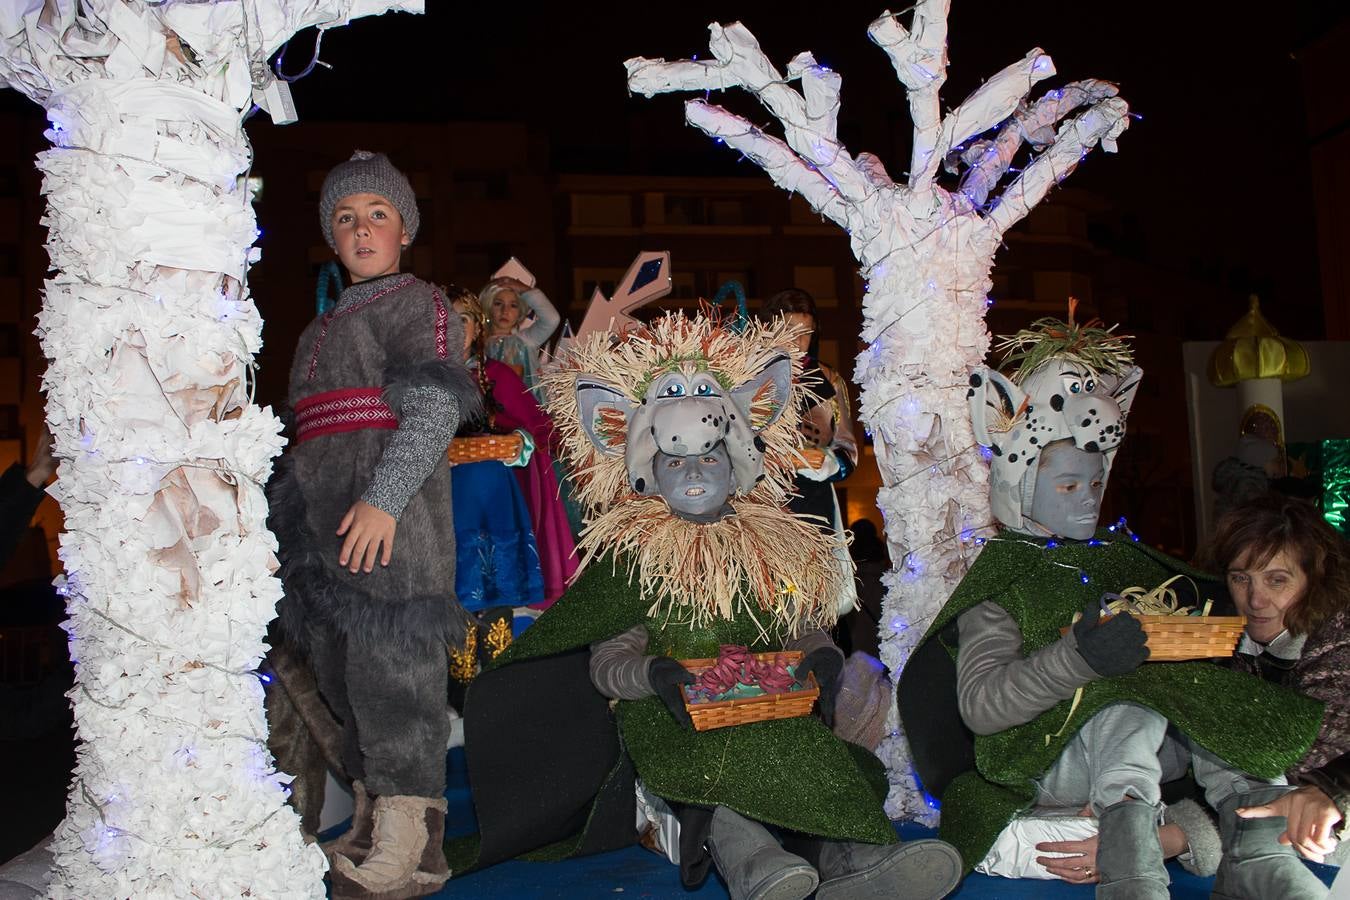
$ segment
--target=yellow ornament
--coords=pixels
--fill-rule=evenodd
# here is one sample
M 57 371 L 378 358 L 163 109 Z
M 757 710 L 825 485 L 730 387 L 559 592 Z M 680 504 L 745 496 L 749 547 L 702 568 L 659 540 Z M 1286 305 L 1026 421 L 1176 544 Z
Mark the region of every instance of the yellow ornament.
M 1252 295 L 1249 299 L 1249 311 L 1229 329 L 1225 341 L 1210 354 L 1207 376 L 1216 387 L 1229 387 L 1248 379 L 1277 378 L 1283 381 L 1292 381 L 1306 376 L 1310 370 L 1309 358 L 1305 349 L 1295 341 L 1280 336 L 1277 330 L 1261 315 L 1258 296 Z

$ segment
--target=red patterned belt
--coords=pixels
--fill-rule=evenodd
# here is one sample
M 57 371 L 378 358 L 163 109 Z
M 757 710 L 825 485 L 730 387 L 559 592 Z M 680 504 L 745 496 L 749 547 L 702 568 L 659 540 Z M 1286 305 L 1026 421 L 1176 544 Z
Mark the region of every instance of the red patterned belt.
M 399 424 L 391 408 L 382 400 L 382 388 L 351 388 L 325 392 L 309 396 L 297 402 L 295 409 L 297 430 L 296 444 L 324 435 L 366 429 L 397 429 Z

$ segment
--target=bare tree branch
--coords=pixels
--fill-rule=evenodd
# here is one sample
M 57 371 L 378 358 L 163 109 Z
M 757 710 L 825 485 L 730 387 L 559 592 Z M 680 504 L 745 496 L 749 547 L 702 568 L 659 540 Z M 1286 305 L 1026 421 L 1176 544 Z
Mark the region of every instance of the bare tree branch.
M 913 141 L 908 185 L 913 191 L 925 188 L 931 183 L 942 157 L 936 150 L 940 137 L 942 122 L 940 103 L 940 92 L 947 76 L 947 20 L 951 0 L 920 0 L 914 10 L 910 29 L 906 30 L 889 10 L 869 25 L 868 36 L 886 52 L 899 79 L 906 88 L 913 127 Z
M 789 191 L 801 194 L 814 209 L 842 227 L 848 228 L 846 203 L 832 182 L 819 171 L 802 160 L 781 140 L 766 134 L 746 120 L 718 106 L 698 100 L 686 101 L 686 119 L 691 124 L 739 151 L 763 169 L 777 185 Z
M 1005 68 L 986 81 L 943 120 L 936 152 L 939 157 L 945 157 L 950 150 L 976 135 L 986 131 L 1008 118 L 1017 108 L 1021 99 L 1028 95 L 1035 83 L 1055 73 L 1053 61 L 1037 47 L 1019 61 Z
M 1099 102 L 1118 93 L 1116 86 L 1108 82 L 1090 79 L 1075 82 L 1045 94 L 1029 108 L 1024 106 L 1015 112 L 993 140 L 979 141 L 961 155 L 961 161 L 969 167 L 960 184 L 960 191 L 974 206 L 982 206 L 1014 159 L 1024 140 L 1039 150 L 1055 139 L 1054 125 L 1063 117 L 1080 106 Z
M 656 94 L 687 90 L 695 91 L 722 90 L 738 87 L 747 87 L 745 66 L 733 67 L 734 49 L 725 29 L 719 23 L 711 23 L 709 27 L 710 34 L 709 47 L 715 59 L 707 61 L 689 60 L 671 61 L 638 57 L 632 58 L 624 62 L 629 89 L 648 97 Z M 764 83 L 781 78 L 761 53 L 758 58 L 769 68 L 756 82 Z
M 788 65 L 789 77 L 802 79 L 806 119 L 812 129 L 829 140 L 837 143 L 837 119 L 840 103 L 841 75 L 818 64 L 811 53 L 805 52 L 795 57 Z
M 859 171 L 875 189 L 886 189 L 894 187 L 894 181 L 889 175 L 882 161 L 876 155 L 866 152 L 858 154 L 855 165 Z
M 716 23 L 710 24 L 710 47 L 717 64 L 686 61 L 673 62 L 635 58 L 626 62 L 630 88 L 645 95 L 678 90 L 699 90 L 739 86 L 752 93 L 782 124 L 788 145 L 811 166 L 821 170 L 847 200 L 862 201 L 872 188 L 854 166 L 852 158 L 834 137 L 840 77 L 816 65 L 808 53 L 794 59 L 812 97 L 810 104 L 769 61 L 751 32 L 739 22 L 724 27 Z M 812 118 L 823 122 L 824 130 L 813 127 Z
M 1128 127 L 1128 106 L 1122 98 L 1111 97 L 1098 103 L 1060 127 L 1053 142 L 1005 189 L 987 219 L 1000 236 L 1023 218 L 1042 200 L 1052 187 L 1070 174 L 1093 146 L 1100 143 L 1104 151 L 1115 152 L 1115 139 Z

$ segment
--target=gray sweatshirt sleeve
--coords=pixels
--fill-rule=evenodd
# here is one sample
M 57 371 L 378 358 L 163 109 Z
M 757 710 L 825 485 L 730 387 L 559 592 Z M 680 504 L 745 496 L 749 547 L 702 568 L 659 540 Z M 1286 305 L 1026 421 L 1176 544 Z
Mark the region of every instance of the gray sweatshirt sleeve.
M 809 655 L 812 651 L 823 648 L 834 649 L 843 659 L 843 652 L 830 637 L 828 633 L 821 629 L 813 629 L 786 643 L 784 650 L 800 650 L 804 655 Z
M 527 344 L 537 350 L 547 342 L 561 322 L 561 316 L 543 292 L 537 288 L 533 288 L 521 294 L 521 299 L 534 314 L 534 322 L 518 331 L 518 337 Z
M 1076 689 L 1098 677 L 1078 652 L 1072 630 L 1060 640 L 1023 658 L 1021 631 L 1010 615 L 994 602 L 985 601 L 958 616 L 959 648 L 957 664 L 957 685 L 959 709 L 964 722 L 976 734 L 988 735 L 1026 723 L 1064 699 L 1072 697 Z
M 589 672 L 592 683 L 601 694 L 612 699 L 638 700 L 654 695 L 648 679 L 648 670 L 653 656 L 645 654 L 648 643 L 648 633 L 644 626 L 639 625 L 613 638 L 592 644 Z
M 402 397 L 400 422 L 385 448 L 362 499 L 398 519 L 409 501 L 421 487 L 445 453 L 459 423 L 459 403 L 450 391 L 436 385 L 420 385 L 407 388 Z

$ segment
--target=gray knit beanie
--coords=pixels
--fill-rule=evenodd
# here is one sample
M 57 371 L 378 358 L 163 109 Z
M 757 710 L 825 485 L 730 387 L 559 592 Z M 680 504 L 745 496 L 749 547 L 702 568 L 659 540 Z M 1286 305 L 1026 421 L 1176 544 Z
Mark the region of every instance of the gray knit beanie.
M 322 232 L 330 248 L 336 249 L 332 233 L 331 217 L 336 206 L 342 198 L 360 193 L 374 193 L 386 198 L 400 214 L 410 241 L 415 240 L 420 221 L 414 192 L 406 176 L 393 165 L 385 154 L 356 150 L 348 161 L 338 164 L 325 177 L 320 194 L 320 221 Z

